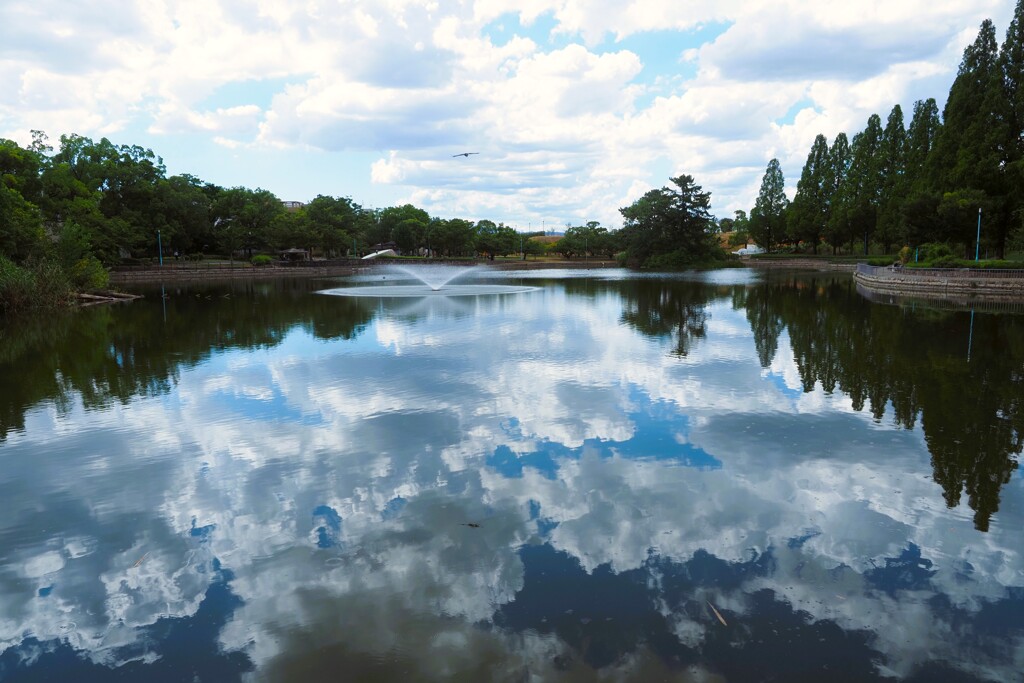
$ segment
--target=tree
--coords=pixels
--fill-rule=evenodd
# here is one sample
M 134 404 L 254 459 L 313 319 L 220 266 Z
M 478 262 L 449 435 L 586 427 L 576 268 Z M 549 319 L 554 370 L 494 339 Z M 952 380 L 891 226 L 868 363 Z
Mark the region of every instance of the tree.
M 476 233 L 474 224 L 469 220 L 454 218 L 449 220 L 437 219 L 432 219 L 429 230 L 431 246 L 435 251 L 446 256 L 462 256 L 471 254 L 474 248 Z
M 690 175 L 681 175 L 670 179 L 674 187 L 664 187 L 650 190 L 631 205 L 619 209 L 624 218 L 624 226 L 621 232 L 629 261 L 642 265 L 661 265 L 679 267 L 719 257 L 721 251 L 713 236 L 714 217 L 710 213 L 710 193 L 703 191 Z
M 1024 188 L 1024 0 L 1018 0 L 1013 17 L 1000 52 L 1000 62 L 1004 100 L 1007 112 L 1003 164 L 1006 188 Z M 1021 192 L 1008 192 L 1006 212 L 1009 217 L 1008 233 L 1016 240 L 1024 214 L 1024 199 Z
M 815 139 L 802 172 L 794 199 L 791 205 L 787 223 L 789 236 L 795 241 L 802 241 L 811 245 L 813 253 L 817 254 L 817 247 L 825 228 L 828 218 L 828 198 L 826 191 L 830 169 L 828 144 L 824 135 L 818 134 Z
M 518 235 L 513 228 L 506 226 L 502 223 L 496 224 L 492 221 L 484 219 L 477 222 L 476 227 L 477 236 L 476 241 L 476 247 L 479 252 L 486 254 L 489 259 L 493 261 L 497 255 L 506 255 L 517 250 L 519 246 Z
M 951 87 L 943 115 L 944 124 L 926 166 L 932 191 L 941 194 L 966 190 L 983 192 L 990 206 L 987 235 L 998 253 L 1002 254 L 1011 218 L 1008 209 L 1004 150 L 1010 137 L 1010 120 L 1012 112 L 1005 87 L 1004 72 L 999 58 L 994 26 L 990 20 L 984 20 L 975 41 L 965 49 L 956 79 Z
M 37 207 L 24 199 L 20 193 L 0 182 L 0 255 L 5 255 L 17 263 L 24 262 L 32 256 L 39 254 L 44 250 L 45 244 L 41 218 Z
M 907 138 L 901 106 L 896 104 L 889 115 L 881 140 L 879 163 L 880 183 L 879 211 L 876 238 L 882 244 L 884 253 L 890 253 L 890 247 L 904 235 L 902 207 L 907 195 L 906 168 Z
M 908 176 L 915 181 L 919 179 L 923 180 L 926 162 L 934 147 L 942 126 L 939 116 L 937 105 L 933 97 L 926 100 L 915 101 L 912 119 L 908 129 L 906 144 L 906 166 Z
M 589 256 L 597 254 L 604 254 L 609 258 L 613 257 L 618 245 L 612 234 L 597 221 L 589 221 L 585 225 L 568 227 L 563 238 L 553 245 L 553 250 L 561 254 L 566 258 L 570 258 L 575 255 Z
M 158 182 L 154 192 L 152 212 L 155 222 L 150 228 L 160 228 L 163 244 L 180 253 L 190 253 L 211 240 L 212 223 L 211 214 L 212 203 L 204 188 L 203 182 L 194 176 L 186 174 L 173 176 Z
M 284 216 L 285 210 L 279 199 L 270 191 L 259 189 L 253 190 L 242 187 L 236 187 L 224 191 L 214 204 L 213 208 L 215 235 L 222 248 L 231 258 L 238 249 L 243 248 L 249 253 L 263 244 L 269 244 L 280 240 L 281 231 L 274 231 L 276 222 Z M 309 233 L 302 233 L 303 243 L 290 245 L 309 247 Z
M 317 242 L 327 255 L 334 255 L 350 247 L 356 224 L 356 217 L 361 208 L 348 197 L 334 197 L 318 195 L 302 209 L 309 223 L 309 228 Z
M 394 227 L 393 234 L 393 240 L 402 254 L 412 254 L 424 240 L 427 224 L 419 220 L 412 218 L 406 218 L 401 221 Z
M 829 172 L 826 176 L 823 191 L 829 202 L 828 216 L 823 235 L 827 243 L 831 245 L 834 255 L 839 246 L 849 241 L 851 232 L 849 219 L 843 199 L 850 166 L 850 150 L 847 135 L 841 132 L 837 135 L 829 149 Z
M 398 207 L 389 207 L 382 210 L 379 215 L 377 235 L 377 243 L 392 241 L 397 242 L 399 237 L 404 237 L 412 227 L 408 223 L 401 233 L 396 234 L 396 229 L 403 221 L 410 220 L 415 221 L 424 227 L 429 224 L 430 218 L 427 212 L 410 204 L 406 204 Z M 409 240 L 406 241 L 406 246 L 412 250 L 419 245 L 419 235 L 409 235 Z
M 784 235 L 786 209 L 789 203 L 784 191 L 785 181 L 778 159 L 774 158 L 768 163 L 755 204 L 750 216 L 750 233 L 756 243 L 767 251 L 772 249 Z
M 876 229 L 882 189 L 881 156 L 882 130 L 880 118 L 876 113 L 869 117 L 865 130 L 855 136 L 850 147 L 850 165 L 846 181 L 840 190 L 842 200 L 851 231 L 851 239 L 854 234 L 862 236 L 865 255 L 869 253 L 870 240 Z

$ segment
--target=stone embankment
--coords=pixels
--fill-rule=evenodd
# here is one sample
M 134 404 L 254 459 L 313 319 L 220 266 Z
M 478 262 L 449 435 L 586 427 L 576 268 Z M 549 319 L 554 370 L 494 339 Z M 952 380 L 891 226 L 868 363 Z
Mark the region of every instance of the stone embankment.
M 162 266 L 141 266 L 116 269 L 110 273 L 110 281 L 117 284 L 193 280 L 209 280 L 247 278 L 299 277 L 338 277 L 370 272 L 390 266 L 415 265 L 419 262 L 384 260 L 339 259 L 328 261 L 310 261 L 255 267 L 247 263 L 232 265 L 189 264 L 177 262 L 166 263 Z M 537 260 L 507 260 L 497 261 L 435 260 L 421 262 L 427 264 L 440 264 L 466 267 L 477 266 L 502 270 L 511 270 L 553 268 L 596 268 L 617 267 L 614 261 L 576 259 L 561 261 Z
M 853 272 L 858 264 L 849 262 L 838 262 L 820 258 L 759 258 L 741 257 L 741 261 L 748 267 L 762 269 L 787 269 L 846 272 Z
M 855 282 L 872 291 L 893 294 L 950 297 L 974 297 L 1005 300 L 1024 300 L 1024 270 L 945 269 L 885 267 L 875 267 L 858 263 L 854 274 Z
M 110 281 L 117 284 L 192 280 L 208 280 L 248 278 L 299 277 L 327 277 L 349 275 L 368 271 L 374 267 L 353 259 L 352 261 L 308 262 L 314 265 L 272 265 L 255 267 L 247 263 L 241 263 L 234 266 L 224 265 L 165 264 L 164 266 L 144 266 L 115 269 L 110 274 Z

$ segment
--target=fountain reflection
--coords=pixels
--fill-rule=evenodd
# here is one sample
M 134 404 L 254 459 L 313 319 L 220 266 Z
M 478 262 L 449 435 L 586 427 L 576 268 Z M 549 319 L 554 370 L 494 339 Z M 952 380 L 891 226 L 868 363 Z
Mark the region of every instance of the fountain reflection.
M 483 284 L 451 284 L 455 281 L 477 276 L 483 272 L 479 266 L 463 267 L 432 264 L 412 266 L 390 266 L 382 270 L 380 275 L 361 276 L 357 281 L 372 281 L 373 285 L 359 285 L 328 289 L 319 293 L 328 295 L 347 297 L 401 298 L 437 296 L 448 297 L 511 294 L 534 291 L 536 287 L 493 283 Z M 395 284 L 411 280 L 417 284 Z

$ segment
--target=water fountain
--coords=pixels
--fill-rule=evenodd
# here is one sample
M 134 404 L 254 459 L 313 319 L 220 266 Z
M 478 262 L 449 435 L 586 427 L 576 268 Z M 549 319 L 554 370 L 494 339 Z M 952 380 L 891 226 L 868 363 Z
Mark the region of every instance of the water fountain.
M 353 277 L 349 281 L 361 284 L 325 290 L 319 293 L 339 296 L 391 298 L 400 297 L 453 296 L 472 296 L 519 293 L 537 289 L 529 286 L 482 283 L 468 284 L 454 281 L 478 276 L 487 271 L 479 266 L 464 267 L 440 264 L 419 264 L 415 265 L 391 265 L 375 271 L 371 274 Z M 403 284 L 411 280 L 416 284 Z

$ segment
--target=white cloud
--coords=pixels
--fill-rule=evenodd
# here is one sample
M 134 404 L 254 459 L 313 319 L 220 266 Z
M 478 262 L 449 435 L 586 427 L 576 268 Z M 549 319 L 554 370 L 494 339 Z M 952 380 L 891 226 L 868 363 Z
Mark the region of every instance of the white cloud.
M 70 10 L 59 2 L 14 0 L 0 7 L 0 133 L 26 142 L 29 128 L 97 135 L 147 129 L 159 154 L 159 137 L 188 133 L 260 154 L 292 154 L 287 177 L 269 177 L 260 185 L 293 187 L 305 151 L 325 149 L 345 165 L 350 150 L 378 150 L 382 156 L 361 174 L 376 183 L 341 191 L 371 205 L 374 193 L 402 191 L 434 213 L 527 224 L 557 210 L 562 218 L 619 224 L 618 207 L 636 197 L 636 187 L 662 185 L 665 164 L 692 175 L 711 192 L 719 215 L 750 206 L 766 159 L 779 155 L 792 187 L 815 134 L 856 133 L 871 112 L 884 116 L 897 101 L 908 111 L 915 98 L 944 98 L 963 48 L 984 16 L 992 16 L 1002 32 L 1013 9 L 1010 0 L 867 3 L 741 0 L 726 2 L 610 2 L 606 0 L 481 0 L 477 2 L 310 2 L 300 6 L 280 0 L 128 2 Z M 616 42 L 651 32 L 674 33 L 680 45 L 675 58 L 620 49 Z M 281 84 L 272 98 L 208 105 L 204 100 L 225 88 L 276 81 Z M 476 166 L 438 167 L 454 151 L 481 150 Z M 519 22 L 499 35 L 490 22 L 512 18 Z M 714 36 L 701 45 L 696 37 L 706 28 Z

